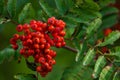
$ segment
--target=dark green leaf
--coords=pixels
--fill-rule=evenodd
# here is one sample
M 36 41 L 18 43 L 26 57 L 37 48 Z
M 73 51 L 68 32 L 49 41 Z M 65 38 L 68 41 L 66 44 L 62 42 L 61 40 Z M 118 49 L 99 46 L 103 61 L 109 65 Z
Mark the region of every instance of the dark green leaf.
M 93 78 L 97 78 L 105 65 L 106 65 L 106 60 L 104 56 L 100 56 L 97 60 L 94 67 Z
M 65 0 L 55 0 L 56 6 L 59 11 L 60 14 L 63 15 L 65 14 L 66 10 Z
M 117 23 L 118 22 L 117 17 L 118 17 L 117 14 L 113 14 L 103 17 L 103 21 L 102 19 L 103 24 L 101 25 L 100 30 L 111 27 Z
M 8 0 L 7 7 L 8 12 L 10 16 L 10 17 L 14 17 L 16 13 L 16 0 Z
M 55 9 L 53 9 L 51 6 L 48 5 L 45 1 L 45 0 L 39 0 L 39 3 L 44 12 L 48 15 L 48 17 L 56 16 L 59 15 L 59 12 L 58 11 L 55 11 Z M 58 12 L 58 13 L 57 12 Z M 57 14 L 56 13 L 57 13 Z
M 101 7 L 104 7 L 110 4 L 111 3 L 115 3 L 115 0 L 99 0 L 98 3 Z
M 114 42 L 120 38 L 120 32 L 118 31 L 113 31 L 106 37 L 105 38 L 105 39 L 103 43 L 98 44 L 98 46 L 105 46 L 109 44 L 113 44 Z
M 111 80 L 113 74 L 115 69 L 113 66 L 106 66 L 102 71 L 100 75 L 99 80 Z
M 86 0 L 82 1 L 82 0 L 81 1 L 77 3 L 77 6 L 81 7 L 79 8 L 87 9 L 95 11 L 101 10 L 100 9 L 99 5 L 92 0 Z
M 94 60 L 95 53 L 94 49 L 89 49 L 86 55 L 83 60 L 83 65 L 87 65 L 90 64 L 91 61 Z
M 15 79 L 22 80 L 37 80 L 36 76 L 32 74 L 18 74 L 14 76 Z
M 102 8 L 101 12 L 103 16 L 109 15 L 114 13 L 118 13 L 118 9 L 114 7 L 107 6 L 103 8 Z

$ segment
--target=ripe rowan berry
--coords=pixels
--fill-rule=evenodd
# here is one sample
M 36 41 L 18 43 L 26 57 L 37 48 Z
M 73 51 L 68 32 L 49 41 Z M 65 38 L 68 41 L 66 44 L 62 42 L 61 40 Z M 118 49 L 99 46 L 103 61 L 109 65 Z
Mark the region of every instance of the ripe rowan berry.
M 11 43 L 14 50 L 18 49 L 18 46 L 17 41 L 20 40 L 22 44 L 22 48 L 20 49 L 19 53 L 25 57 L 25 58 L 29 58 L 27 57 L 32 56 L 34 58 L 34 62 L 37 63 L 36 71 L 39 72 L 42 77 L 45 77 L 48 73 L 49 72 L 52 70 L 52 66 L 56 63 L 54 59 L 52 59 L 56 56 L 56 52 L 55 51 L 51 49 L 51 47 L 55 47 L 59 48 L 63 46 L 65 46 L 66 42 L 65 44 L 64 38 L 65 34 L 66 34 L 64 30 L 63 30 L 65 27 L 65 22 L 61 21 L 63 20 L 58 20 L 54 17 L 52 17 L 48 19 L 46 23 L 41 21 L 32 20 L 31 19 L 30 24 L 28 24 L 26 23 L 22 25 L 18 25 L 16 28 L 17 31 L 19 32 L 23 31 L 23 35 L 20 35 L 16 34 L 10 39 L 10 43 Z
M 104 35 L 107 36 L 112 32 L 112 29 L 108 28 L 104 30 Z

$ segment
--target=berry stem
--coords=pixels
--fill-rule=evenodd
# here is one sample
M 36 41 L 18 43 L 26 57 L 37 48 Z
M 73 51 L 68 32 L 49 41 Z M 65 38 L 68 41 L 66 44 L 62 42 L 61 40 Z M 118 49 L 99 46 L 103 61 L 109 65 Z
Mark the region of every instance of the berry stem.
M 67 46 L 62 47 L 69 50 L 75 53 L 77 53 L 77 50 L 71 47 L 66 45 Z

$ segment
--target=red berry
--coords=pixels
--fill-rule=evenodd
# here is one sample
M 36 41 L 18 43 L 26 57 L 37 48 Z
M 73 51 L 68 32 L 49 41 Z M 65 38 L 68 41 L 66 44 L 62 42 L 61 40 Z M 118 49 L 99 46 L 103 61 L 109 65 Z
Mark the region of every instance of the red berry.
M 42 71 L 41 66 L 37 66 L 36 69 L 37 72 L 41 72 Z
M 104 35 L 107 36 L 112 32 L 112 29 L 108 28 L 104 30 Z
M 22 25 L 18 25 L 16 29 L 19 33 L 20 32 L 23 30 L 23 26 Z

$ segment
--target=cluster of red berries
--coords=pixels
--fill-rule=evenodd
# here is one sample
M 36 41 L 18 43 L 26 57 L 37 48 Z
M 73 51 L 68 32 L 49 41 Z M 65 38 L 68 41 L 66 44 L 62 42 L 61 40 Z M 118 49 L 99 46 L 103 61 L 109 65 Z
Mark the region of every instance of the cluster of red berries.
M 20 49 L 20 54 L 24 56 L 26 58 L 30 57 L 28 56 L 33 56 L 35 64 L 36 63 L 38 63 L 38 66 L 36 67 L 36 71 L 40 73 L 43 77 L 47 75 L 47 73 L 51 71 L 52 69 L 52 65 L 54 65 L 56 63 L 54 59 L 55 55 L 56 57 L 56 52 L 50 48 L 53 46 L 54 46 L 58 48 L 65 46 L 66 43 L 65 43 L 64 39 L 65 33 L 64 29 L 66 24 L 62 20 L 58 20 L 54 18 L 56 17 L 52 17 L 48 19 L 47 23 L 45 23 L 41 21 L 32 20 L 31 19 L 30 24 L 18 25 L 17 28 L 16 28 L 18 32 L 22 32 L 22 30 L 24 34 L 23 35 L 15 34 L 14 34 L 13 38 L 10 39 L 10 44 L 11 42 L 13 49 L 14 47 L 14 50 L 18 49 L 18 46 L 17 41 L 20 40 L 22 44 L 22 49 Z

